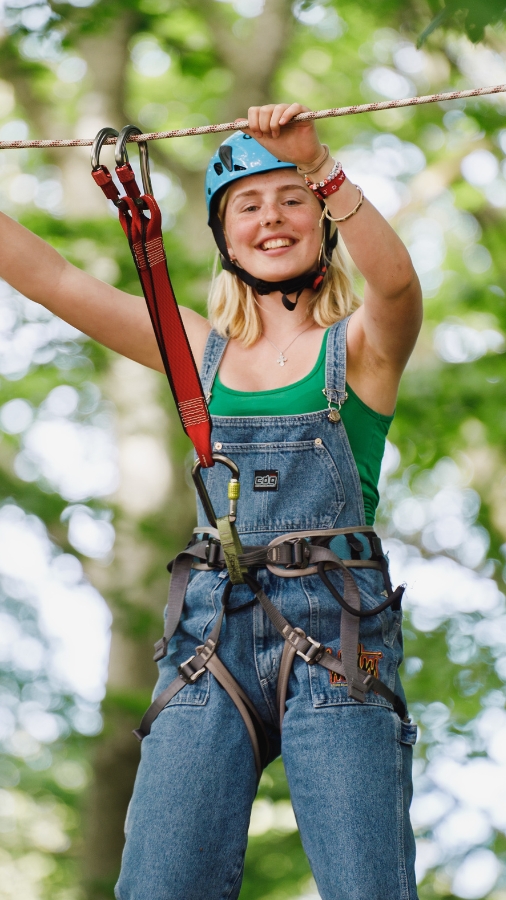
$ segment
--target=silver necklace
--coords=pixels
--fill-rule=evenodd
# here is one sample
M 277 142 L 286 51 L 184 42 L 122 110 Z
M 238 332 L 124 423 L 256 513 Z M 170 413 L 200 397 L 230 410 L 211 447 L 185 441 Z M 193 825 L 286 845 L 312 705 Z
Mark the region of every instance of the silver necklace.
M 283 351 L 276 345 L 264 334 L 265 339 L 277 350 L 279 355 L 276 361 L 280 366 L 284 366 L 288 360 L 286 356 L 284 355 L 286 352 L 298 338 L 312 327 L 314 323 L 311 323 L 304 331 L 298 334 L 287 346 Z

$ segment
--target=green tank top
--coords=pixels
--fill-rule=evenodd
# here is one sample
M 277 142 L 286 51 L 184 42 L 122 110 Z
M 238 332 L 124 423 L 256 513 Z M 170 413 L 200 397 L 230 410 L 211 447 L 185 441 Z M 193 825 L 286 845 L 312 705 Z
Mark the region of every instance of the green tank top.
M 325 331 L 317 362 L 311 371 L 305 378 L 281 388 L 254 392 L 244 392 L 231 389 L 222 384 L 218 373 L 214 382 L 209 408 L 211 416 L 245 416 L 296 415 L 323 410 L 328 406 L 321 389 L 325 386 L 325 362 L 328 331 Z M 367 406 L 347 384 L 348 399 L 341 408 L 341 414 L 360 479 L 367 525 L 373 525 L 377 506 L 379 501 L 378 485 L 386 438 L 393 418 L 376 412 Z

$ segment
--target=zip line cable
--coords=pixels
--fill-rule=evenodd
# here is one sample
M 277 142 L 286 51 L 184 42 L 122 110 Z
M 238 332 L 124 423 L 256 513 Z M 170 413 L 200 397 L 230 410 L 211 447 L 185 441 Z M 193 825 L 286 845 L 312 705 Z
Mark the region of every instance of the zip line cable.
M 291 121 L 298 122 L 351 115 L 390 109 L 400 108 L 438 102 L 469 98 L 506 92 L 506 83 L 493 86 L 459 91 L 447 92 L 395 100 L 377 102 L 301 113 Z M 142 142 L 239 130 L 248 127 L 248 122 L 245 118 L 232 122 L 175 130 L 142 134 L 133 134 L 128 137 L 128 142 Z M 94 138 L 89 139 L 27 140 L 0 141 L 0 149 L 48 148 L 59 147 L 84 147 L 93 145 Z M 116 144 L 116 138 L 105 139 L 104 144 Z

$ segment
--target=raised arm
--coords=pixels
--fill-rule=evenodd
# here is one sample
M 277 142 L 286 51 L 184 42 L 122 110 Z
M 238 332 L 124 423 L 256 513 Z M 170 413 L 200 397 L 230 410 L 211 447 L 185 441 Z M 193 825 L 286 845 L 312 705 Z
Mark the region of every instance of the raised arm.
M 400 378 L 415 344 L 422 322 L 422 296 L 419 281 L 406 248 L 396 233 L 373 205 L 365 197 L 358 213 L 338 225 L 343 240 L 355 264 L 365 279 L 364 303 L 351 317 L 348 330 L 348 355 L 347 378 L 352 388 L 367 404 L 379 412 L 390 414 L 394 410 Z M 326 200 L 331 217 L 341 218 L 354 209 L 360 198 L 358 188 L 347 179 L 338 192 Z M 312 178 L 318 179 L 318 171 Z
M 420 285 L 408 252 L 401 240 L 375 207 L 365 198 L 356 215 L 338 224 L 339 232 L 355 264 L 365 279 L 364 303 L 352 316 L 348 330 L 348 355 L 347 378 L 351 386 L 365 403 L 379 412 L 390 414 L 394 409 L 400 377 L 415 344 L 422 320 L 422 299 Z M 254 107 L 249 110 L 250 133 L 278 158 L 297 164 L 302 168 L 309 169 L 324 155 L 313 122 L 291 123 L 291 118 L 308 109 L 298 104 L 274 106 Z M 355 208 L 360 198 L 358 190 L 349 180 L 345 180 L 338 192 L 326 199 L 329 212 L 333 218 L 343 218 Z M 323 180 L 330 172 L 334 162 L 328 159 L 319 170 L 313 171 L 310 177 L 312 181 Z
M 124 292 L 104 283 L 69 263 L 47 243 L 4 214 L 0 212 L 0 276 L 26 297 L 40 304 L 84 333 L 113 350 L 162 373 L 164 369 L 144 299 Z M 209 327 L 207 321 L 192 310 L 182 307 L 181 312 L 196 361 L 200 364 Z

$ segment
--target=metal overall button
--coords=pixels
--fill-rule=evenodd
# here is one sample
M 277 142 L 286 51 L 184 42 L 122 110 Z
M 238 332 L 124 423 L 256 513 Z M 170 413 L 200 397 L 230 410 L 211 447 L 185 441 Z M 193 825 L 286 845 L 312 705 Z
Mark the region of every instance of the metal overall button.
M 316 446 L 321 446 L 323 443 L 322 439 L 319 437 L 317 438 L 316 438 L 314 442 Z

